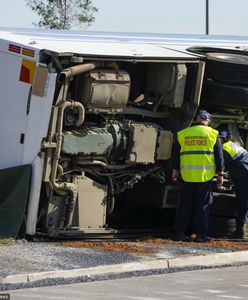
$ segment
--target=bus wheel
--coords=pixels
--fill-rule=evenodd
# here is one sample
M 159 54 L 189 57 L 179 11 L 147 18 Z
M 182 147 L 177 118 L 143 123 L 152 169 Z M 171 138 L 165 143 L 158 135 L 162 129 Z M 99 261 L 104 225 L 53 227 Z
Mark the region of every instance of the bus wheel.
M 209 81 L 205 81 L 203 85 L 202 98 L 201 102 L 204 104 L 208 105 L 208 104 L 221 106 L 226 107 L 238 108 L 247 109 L 248 107 L 248 87 L 230 85 L 228 84 L 219 83 L 212 81 L 207 80 Z

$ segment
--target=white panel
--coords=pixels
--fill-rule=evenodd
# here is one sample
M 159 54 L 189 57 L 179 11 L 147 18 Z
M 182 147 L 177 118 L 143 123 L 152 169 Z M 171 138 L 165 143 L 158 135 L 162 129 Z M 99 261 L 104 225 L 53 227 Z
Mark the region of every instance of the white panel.
M 30 187 L 30 191 L 28 205 L 28 209 L 26 227 L 26 233 L 32 235 L 36 234 L 35 233 L 37 220 L 38 209 L 39 205 L 40 192 L 42 180 L 43 160 L 43 159 L 37 156 L 34 161 L 32 165 L 32 174 Z
M 0 110 L 1 114 L 0 121 L 0 168 L 5 168 L 20 165 L 22 164 L 23 153 L 24 145 L 20 143 L 21 134 L 26 132 L 27 120 L 27 115 L 26 111 L 28 96 L 30 88 L 30 84 L 19 81 L 22 58 L 11 54 L 4 54 L 0 52 L 0 89 L 1 93 L 0 104 Z
M 7 29 L 1 28 L 0 35 L 0 48 L 5 48 L 6 41 L 24 45 L 30 49 L 38 50 L 45 49 L 57 52 L 69 52 L 83 54 L 95 54 L 125 56 L 136 56 L 135 52 L 143 56 L 147 55 L 157 57 L 161 55 L 164 57 L 171 56 L 171 54 L 163 51 L 158 53 L 157 46 L 162 45 L 171 49 L 184 52 L 184 55 L 176 52 L 173 55 L 179 57 L 195 57 L 191 53 L 187 52 L 186 48 L 193 46 L 222 47 L 228 49 L 234 49 L 241 46 L 247 47 L 248 39 L 246 36 L 232 36 L 198 35 L 191 35 L 139 33 L 102 32 L 82 31 L 64 31 L 28 29 Z M 141 47 L 136 46 L 141 44 Z M 152 45 L 155 47 L 148 47 Z
M 45 95 L 44 97 L 32 96 L 30 106 L 30 110 L 28 116 L 28 121 L 24 145 L 23 164 L 32 163 L 37 155 L 40 151 L 42 138 L 46 138 L 47 134 L 51 111 L 54 93 L 56 77 L 56 74 L 48 74 L 47 85 Z
M 100 33 L 97 35 L 86 35 L 78 33 L 77 34 L 61 32 L 38 32 L 32 31 L 28 32 L 8 32 L 0 31 L 0 38 L 11 41 L 13 44 L 24 45 L 30 49 L 45 49 L 59 53 L 76 53 L 84 55 L 101 55 L 106 56 L 129 57 L 165 58 L 195 58 L 195 55 L 188 53 L 185 51 L 175 51 L 171 49 L 166 49 L 159 46 L 159 44 L 164 44 L 163 39 L 157 38 L 155 39 L 147 37 L 121 36 L 105 36 Z
M 170 49 L 163 48 L 158 45 L 147 44 L 129 43 L 120 42 L 116 43 L 110 42 L 92 42 L 80 41 L 82 42 L 74 41 L 67 42 L 61 41 L 47 40 L 41 42 L 43 47 L 55 51 L 59 53 L 67 52 L 71 52 L 88 55 L 98 55 L 124 57 L 135 57 L 140 58 L 144 57 L 153 58 L 196 58 L 192 55 Z M 38 45 L 40 42 L 38 40 Z
M 31 235 L 35 234 L 35 230 L 36 226 L 39 203 L 40 191 L 41 187 L 43 166 L 43 160 L 37 155 L 40 151 L 42 138 L 47 136 L 48 127 L 50 118 L 51 110 L 53 99 L 56 78 L 56 74 L 49 74 L 47 80 L 47 84 L 45 93 L 44 97 L 32 96 L 31 101 L 30 109 L 28 117 L 28 122 L 25 139 L 24 147 L 23 164 L 32 163 L 32 174 L 30 192 L 28 211 L 27 220 L 26 233 Z

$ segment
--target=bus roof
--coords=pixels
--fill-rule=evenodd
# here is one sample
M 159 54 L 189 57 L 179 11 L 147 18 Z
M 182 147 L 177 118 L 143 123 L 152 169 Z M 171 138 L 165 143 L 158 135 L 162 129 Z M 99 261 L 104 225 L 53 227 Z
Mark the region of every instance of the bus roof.
M 76 53 L 86 55 L 121 56 L 138 58 L 143 57 L 163 58 L 164 57 L 170 58 L 189 59 L 196 58 L 196 54 L 190 53 L 187 49 L 192 46 L 199 47 L 215 47 L 229 49 L 237 49 L 246 50 L 248 47 L 248 37 L 242 36 L 231 36 L 197 35 L 141 33 L 130 33 L 82 31 L 46 30 L 36 29 L 0 28 L 0 41 L 6 41 L 23 45 L 36 50 L 42 50 L 44 49 L 58 53 Z

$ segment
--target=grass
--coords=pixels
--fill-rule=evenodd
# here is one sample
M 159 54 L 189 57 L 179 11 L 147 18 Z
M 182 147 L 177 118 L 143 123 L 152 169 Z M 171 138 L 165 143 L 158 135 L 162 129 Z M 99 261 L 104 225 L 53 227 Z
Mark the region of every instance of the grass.
M 3 245 L 9 245 L 13 244 L 15 240 L 11 238 L 0 238 L 0 246 Z

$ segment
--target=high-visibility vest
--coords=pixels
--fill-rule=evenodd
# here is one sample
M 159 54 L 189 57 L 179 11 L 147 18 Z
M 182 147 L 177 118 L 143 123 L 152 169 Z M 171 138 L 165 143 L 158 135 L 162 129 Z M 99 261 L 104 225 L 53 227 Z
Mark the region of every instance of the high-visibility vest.
M 197 126 L 189 127 L 178 132 L 178 140 L 181 147 L 180 152 L 180 169 L 181 175 L 183 180 L 187 182 L 206 182 L 212 179 L 215 173 L 214 146 L 216 142 L 218 135 L 218 131 L 210 127 L 202 125 L 195 125 Z
M 223 144 L 223 150 L 224 150 L 229 153 L 233 160 L 237 158 L 247 152 L 246 151 L 243 147 L 242 147 L 235 143 L 231 141 L 229 141 Z

